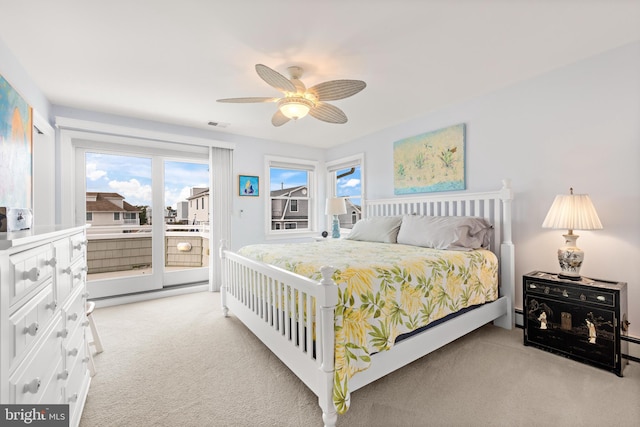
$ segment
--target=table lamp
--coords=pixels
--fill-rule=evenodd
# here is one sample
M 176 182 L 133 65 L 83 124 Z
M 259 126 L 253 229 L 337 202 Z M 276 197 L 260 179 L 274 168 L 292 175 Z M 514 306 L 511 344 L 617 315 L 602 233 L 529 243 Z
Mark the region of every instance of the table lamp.
M 544 220 L 542 226 L 543 228 L 564 229 L 568 229 L 568 233 L 563 235 L 565 239 L 565 245 L 558 249 L 558 258 L 561 270 L 559 277 L 564 279 L 577 280 L 581 279 L 579 273 L 584 257 L 584 252 L 575 245 L 579 235 L 573 234 L 573 230 L 594 230 L 603 228 L 590 198 L 587 194 L 573 194 L 573 188 L 570 188 L 570 195 L 557 195 Z
M 334 238 L 340 238 L 340 225 L 338 215 L 345 214 L 347 213 L 346 206 L 344 198 L 338 197 L 331 198 L 327 198 L 326 203 L 326 208 L 325 215 L 333 215 L 332 236 Z

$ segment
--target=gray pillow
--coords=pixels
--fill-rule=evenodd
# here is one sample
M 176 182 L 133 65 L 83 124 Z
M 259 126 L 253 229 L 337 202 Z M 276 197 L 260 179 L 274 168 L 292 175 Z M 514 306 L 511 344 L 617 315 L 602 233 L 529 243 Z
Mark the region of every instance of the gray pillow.
M 398 233 L 402 219 L 402 217 L 369 217 L 357 221 L 350 233 L 345 239 L 352 240 L 387 243 L 396 243 Z
M 397 238 L 397 243 L 438 249 L 461 250 L 469 250 L 489 247 L 492 226 L 483 218 L 477 217 L 449 216 L 417 216 L 405 215 L 403 219 Z

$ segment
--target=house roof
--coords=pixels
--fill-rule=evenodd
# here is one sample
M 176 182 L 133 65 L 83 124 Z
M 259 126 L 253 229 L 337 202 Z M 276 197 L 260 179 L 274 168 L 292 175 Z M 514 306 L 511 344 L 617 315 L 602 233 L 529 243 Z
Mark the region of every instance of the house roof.
M 285 195 L 299 191 L 303 189 L 306 189 L 308 187 L 305 185 L 301 186 L 299 186 L 281 189 L 279 190 L 272 190 L 270 193 L 271 196 L 276 197 Z
M 86 201 L 86 212 L 140 212 L 140 210 L 124 200 L 124 197 L 116 193 L 86 192 L 87 196 L 95 196 L 97 201 Z M 123 207 L 120 207 L 108 199 L 118 198 L 122 200 Z

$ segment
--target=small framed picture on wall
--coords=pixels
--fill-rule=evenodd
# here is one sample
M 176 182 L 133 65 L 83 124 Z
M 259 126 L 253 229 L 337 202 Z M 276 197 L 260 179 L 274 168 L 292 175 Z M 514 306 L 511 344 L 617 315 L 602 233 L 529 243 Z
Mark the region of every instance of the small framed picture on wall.
M 259 177 L 257 176 L 243 175 L 239 175 L 239 196 L 248 196 L 259 197 Z

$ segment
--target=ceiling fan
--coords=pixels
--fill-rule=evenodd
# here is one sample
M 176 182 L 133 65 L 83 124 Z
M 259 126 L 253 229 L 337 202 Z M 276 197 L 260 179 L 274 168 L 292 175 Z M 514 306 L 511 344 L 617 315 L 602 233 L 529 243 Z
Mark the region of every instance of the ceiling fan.
M 277 102 L 278 108 L 271 121 L 274 126 L 281 126 L 291 120 L 296 120 L 309 114 L 317 119 L 330 123 L 342 124 L 347 122 L 347 117 L 341 109 L 325 102 L 347 98 L 363 90 L 366 86 L 365 81 L 355 80 L 334 80 L 321 83 L 307 89 L 300 79 L 303 73 L 303 68 L 296 66 L 288 67 L 290 79 L 276 71 L 262 64 L 256 64 L 255 68 L 257 73 L 266 83 L 283 92 L 284 96 L 280 98 L 270 97 L 251 97 L 218 99 L 217 102 L 236 103 L 254 103 Z

